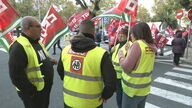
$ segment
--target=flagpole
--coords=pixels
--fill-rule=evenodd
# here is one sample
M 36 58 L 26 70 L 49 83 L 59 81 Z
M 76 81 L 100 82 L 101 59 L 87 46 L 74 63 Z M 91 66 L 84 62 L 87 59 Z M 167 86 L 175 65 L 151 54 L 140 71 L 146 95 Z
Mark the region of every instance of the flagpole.
M 130 15 L 130 19 L 128 31 L 127 41 L 126 44 L 129 45 L 128 41 L 129 42 L 130 35 L 128 34 L 130 34 L 131 24 L 131 20 L 132 20 Z
M 41 17 L 40 6 L 40 1 L 38 0 L 38 9 L 39 17 L 39 21 L 41 21 Z

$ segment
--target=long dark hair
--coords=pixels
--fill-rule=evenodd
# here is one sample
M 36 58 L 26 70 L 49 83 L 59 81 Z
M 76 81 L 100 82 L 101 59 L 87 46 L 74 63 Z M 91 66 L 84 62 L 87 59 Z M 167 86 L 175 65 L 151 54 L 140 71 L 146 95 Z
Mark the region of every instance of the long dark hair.
M 144 40 L 149 44 L 153 44 L 153 41 L 150 28 L 147 23 L 143 22 L 141 22 L 137 24 L 131 29 L 130 34 L 131 32 L 134 36 L 136 40 L 141 40 L 139 39 Z

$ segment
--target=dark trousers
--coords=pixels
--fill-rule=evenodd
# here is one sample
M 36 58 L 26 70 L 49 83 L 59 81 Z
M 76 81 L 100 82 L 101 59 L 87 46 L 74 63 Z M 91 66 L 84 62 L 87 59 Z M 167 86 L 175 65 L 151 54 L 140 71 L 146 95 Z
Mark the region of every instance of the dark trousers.
M 174 53 L 174 61 L 175 65 L 179 65 L 180 57 L 183 55 L 179 53 Z
M 117 103 L 118 107 L 119 108 L 123 107 L 122 106 L 122 96 L 123 92 L 122 88 L 121 79 L 117 79 L 117 85 L 116 98 Z
M 33 96 L 30 96 L 23 93 L 19 91 L 18 92 L 19 97 L 20 97 L 24 104 L 25 108 L 48 108 L 49 104 L 49 102 L 51 87 L 50 89 L 45 91 L 41 92 L 38 93 Z
M 53 52 L 54 50 L 53 54 L 56 54 L 56 44 L 61 51 L 62 51 L 62 49 L 60 45 L 60 40 L 59 40 L 54 44 L 53 48 Z
M 68 106 L 67 106 L 64 102 L 64 108 L 73 108 Z M 98 107 L 96 108 L 103 108 L 103 104 L 102 104 Z

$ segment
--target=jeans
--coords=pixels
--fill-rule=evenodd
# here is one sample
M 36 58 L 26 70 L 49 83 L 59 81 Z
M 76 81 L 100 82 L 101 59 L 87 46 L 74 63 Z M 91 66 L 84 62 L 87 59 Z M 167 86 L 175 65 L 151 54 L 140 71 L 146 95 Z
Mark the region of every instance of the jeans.
M 130 97 L 126 94 L 123 92 L 122 104 L 122 108 L 145 108 L 146 97 L 148 96 L 138 96 Z
M 121 79 L 117 79 L 117 86 L 116 97 L 118 108 L 121 108 L 122 106 L 122 95 L 123 91 L 122 88 Z

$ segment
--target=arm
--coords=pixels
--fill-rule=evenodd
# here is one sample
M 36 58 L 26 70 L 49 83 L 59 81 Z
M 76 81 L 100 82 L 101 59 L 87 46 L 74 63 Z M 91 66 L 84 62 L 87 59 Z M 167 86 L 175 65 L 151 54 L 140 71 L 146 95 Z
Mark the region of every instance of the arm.
M 135 69 L 136 68 L 137 68 L 138 63 L 140 59 L 141 54 L 141 50 L 139 45 L 136 41 L 135 43 L 133 43 L 131 47 L 130 52 L 127 53 L 129 54 L 125 57 L 122 52 L 121 50 L 119 53 L 119 61 L 120 65 L 125 72 L 130 72 L 130 71 Z
M 37 91 L 35 86 L 31 84 L 27 77 L 26 73 L 25 72 L 26 66 L 27 68 L 28 61 L 27 56 L 24 50 L 24 49 L 19 43 L 15 42 L 10 49 L 9 56 L 9 73 L 12 83 L 22 92 L 31 96 L 33 96 L 36 92 Z
M 116 89 L 116 73 L 112 64 L 111 59 L 108 53 L 106 52 L 103 57 L 101 63 L 101 71 L 103 78 L 104 84 L 104 88 L 102 93 L 102 97 L 105 101 L 106 100 L 112 96 Z
M 62 57 L 60 57 L 57 68 L 58 73 L 61 79 L 62 81 L 64 77 L 64 69 L 63 64 L 61 58 Z

